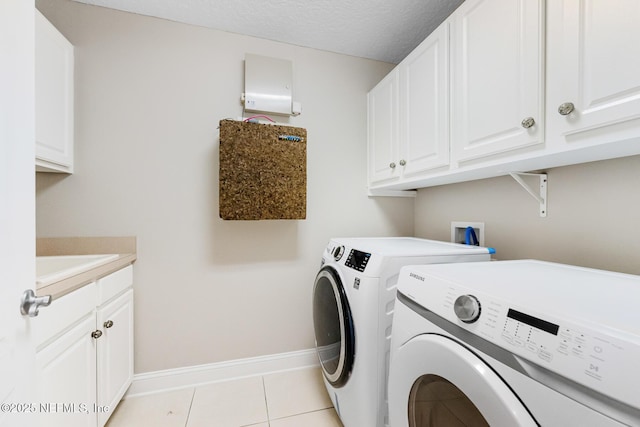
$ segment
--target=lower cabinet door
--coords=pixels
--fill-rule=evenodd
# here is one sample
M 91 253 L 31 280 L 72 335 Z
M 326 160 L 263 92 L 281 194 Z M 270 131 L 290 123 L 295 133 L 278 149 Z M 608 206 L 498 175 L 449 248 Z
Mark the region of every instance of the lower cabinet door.
M 103 332 L 98 342 L 97 367 L 97 389 L 98 405 L 96 409 L 99 427 L 103 426 L 130 385 L 133 378 L 133 291 L 129 290 L 121 296 L 99 308 L 97 312 L 97 328 Z
M 96 401 L 96 340 L 92 337 L 92 333 L 95 329 L 95 312 L 91 312 L 89 316 L 80 321 L 77 325 L 57 339 L 40 350 L 36 355 L 38 394 L 38 406 L 37 411 L 40 418 L 39 426 L 54 427 L 94 427 L 96 423 L 95 405 Z

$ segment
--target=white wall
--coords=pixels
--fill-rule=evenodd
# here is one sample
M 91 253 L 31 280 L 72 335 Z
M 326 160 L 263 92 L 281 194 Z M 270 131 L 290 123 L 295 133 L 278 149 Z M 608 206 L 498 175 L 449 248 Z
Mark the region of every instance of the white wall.
M 76 172 L 71 176 L 44 174 L 37 175 L 37 236 L 138 236 L 138 260 L 135 265 L 136 373 L 312 348 L 311 291 L 323 248 L 331 236 L 382 235 L 413 235 L 413 200 L 371 200 L 366 197 L 366 93 L 391 69 L 392 65 L 129 14 L 63 0 L 40 0 L 37 7 L 76 45 Z M 218 212 L 218 120 L 241 116 L 240 94 L 243 89 L 243 54 L 255 53 L 294 61 L 294 98 L 303 104 L 303 114 L 288 123 L 308 129 L 308 172 L 307 219 L 303 221 L 221 221 Z
M 538 214 L 539 204 L 510 177 L 504 177 L 430 188 L 419 190 L 415 207 L 415 233 L 420 237 L 450 240 L 450 221 L 477 221 L 485 223 L 485 244 L 497 248 L 497 259 L 511 259 L 532 258 L 636 274 L 640 274 L 640 230 L 638 223 L 640 216 L 640 155 L 625 158 L 596 162 L 548 170 L 548 217 L 540 218 Z

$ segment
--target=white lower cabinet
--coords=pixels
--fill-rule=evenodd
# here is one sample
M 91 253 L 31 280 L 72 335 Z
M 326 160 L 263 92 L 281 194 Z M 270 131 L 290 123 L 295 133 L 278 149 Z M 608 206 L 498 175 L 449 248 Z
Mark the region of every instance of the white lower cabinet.
M 97 329 L 103 332 L 101 337 L 97 339 L 97 398 L 98 406 L 96 411 L 98 419 L 98 426 L 103 426 L 131 383 L 133 375 L 133 291 L 129 290 L 122 296 L 98 309 L 97 314 Z
M 95 313 L 91 312 L 68 331 L 38 352 L 36 357 L 37 369 L 37 383 L 39 391 L 38 412 L 40 419 L 40 426 L 55 427 L 92 427 L 96 425 L 96 415 L 91 405 L 96 401 L 96 344 L 91 334 L 95 329 Z
M 116 272 L 54 301 L 51 306 L 41 311 L 35 323 L 38 400 L 37 407 L 41 427 L 103 427 L 133 380 L 133 310 L 132 265 Z

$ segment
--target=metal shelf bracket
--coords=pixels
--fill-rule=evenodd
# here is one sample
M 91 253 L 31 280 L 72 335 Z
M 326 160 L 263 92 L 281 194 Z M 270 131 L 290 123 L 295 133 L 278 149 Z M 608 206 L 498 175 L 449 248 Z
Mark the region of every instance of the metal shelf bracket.
M 547 174 L 528 173 L 518 172 L 511 172 L 510 175 L 513 178 L 539 203 L 540 207 L 539 213 L 540 217 L 547 217 Z M 531 176 L 538 177 L 539 183 L 537 191 L 524 181 L 523 176 Z

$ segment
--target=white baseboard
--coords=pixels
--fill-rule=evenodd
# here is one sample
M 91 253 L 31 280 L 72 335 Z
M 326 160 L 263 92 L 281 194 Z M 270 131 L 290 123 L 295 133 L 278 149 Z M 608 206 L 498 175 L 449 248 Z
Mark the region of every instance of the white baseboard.
M 133 382 L 124 397 L 126 398 L 197 386 L 210 383 L 297 369 L 310 367 L 319 366 L 315 349 L 310 349 L 286 353 L 228 361 L 216 363 L 138 374 L 134 375 Z

